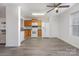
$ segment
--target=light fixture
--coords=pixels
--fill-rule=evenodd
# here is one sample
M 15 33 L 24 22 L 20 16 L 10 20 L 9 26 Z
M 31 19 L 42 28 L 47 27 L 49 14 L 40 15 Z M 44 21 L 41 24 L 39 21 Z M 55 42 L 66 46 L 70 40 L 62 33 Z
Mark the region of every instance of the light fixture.
M 56 10 L 56 14 L 57 13 L 60 11 Z
M 55 8 L 56 12 L 57 14 L 58 12 L 58 7 Z
M 32 13 L 32 15 L 37 16 L 45 15 L 45 13 Z
M 58 7 L 57 7 L 53 10 L 58 10 Z

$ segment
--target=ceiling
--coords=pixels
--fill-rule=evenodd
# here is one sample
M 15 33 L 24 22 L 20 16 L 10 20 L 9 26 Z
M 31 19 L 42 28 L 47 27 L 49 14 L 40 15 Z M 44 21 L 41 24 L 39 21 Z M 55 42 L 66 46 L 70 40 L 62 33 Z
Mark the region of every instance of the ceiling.
M 32 16 L 32 13 L 44 13 L 50 9 L 45 6 L 49 3 L 27 3 L 29 4 L 25 4 L 21 5 L 22 11 L 22 16 Z
M 8 5 L 12 6 L 13 5 L 22 7 L 21 8 L 21 15 L 23 16 L 27 16 L 34 17 L 36 16 L 32 16 L 32 13 L 45 13 L 49 10 L 53 8 L 47 7 L 45 6 L 50 5 L 54 5 L 54 3 L 8 3 L 10 4 L 6 3 L 0 3 L 0 8 L 1 6 L 0 11 L 0 13 L 2 9 L 1 5 L 4 6 L 8 6 Z M 74 5 L 73 3 L 63 3 L 60 5 L 66 5 L 66 4 L 71 6 L 68 8 L 63 8 L 59 9 L 59 13 L 56 13 L 55 10 L 52 11 L 47 14 L 57 15 L 65 11 Z M 46 13 L 45 17 L 47 15 Z
M 26 3 L 24 4 L 20 4 L 22 10 L 20 11 L 22 11 L 21 14 L 23 16 L 29 16 L 33 17 L 32 14 L 33 13 L 45 13 L 49 10 L 53 8 L 47 7 L 45 6 L 50 5 L 54 5 L 54 3 Z M 55 10 L 54 10 L 48 13 L 51 13 L 53 15 L 57 15 L 65 11 L 70 8 L 70 7 L 74 5 L 73 3 L 63 3 L 60 5 L 66 5 L 66 4 L 71 6 L 68 8 L 62 8 L 60 9 L 59 7 L 59 13 L 56 13 Z

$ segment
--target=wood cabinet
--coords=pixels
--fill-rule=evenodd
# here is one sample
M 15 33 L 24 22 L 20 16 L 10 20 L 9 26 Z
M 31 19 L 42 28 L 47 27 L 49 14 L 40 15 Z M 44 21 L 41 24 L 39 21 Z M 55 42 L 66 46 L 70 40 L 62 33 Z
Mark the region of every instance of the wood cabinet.
M 24 20 L 24 27 L 26 28 L 27 27 L 31 27 L 32 29 L 27 29 L 24 31 L 24 35 L 25 39 L 28 38 L 29 38 L 34 35 L 32 35 L 33 33 L 31 35 L 31 33 L 33 30 L 33 27 L 35 27 L 37 28 L 36 33 L 37 31 L 36 35 L 34 33 L 35 36 L 40 37 L 42 37 L 42 28 L 41 30 L 42 25 L 42 21 L 40 20 L 39 22 L 37 19 L 34 19 L 30 20 Z M 36 26 L 37 26 L 38 27 L 36 27 Z M 35 30 L 34 29 L 34 31 L 35 31 Z
M 42 30 L 38 30 L 38 37 L 42 37 Z
M 30 20 L 25 20 L 24 22 L 24 26 L 32 26 L 32 21 Z
M 31 29 L 26 29 L 24 32 L 24 36 L 25 40 L 26 38 L 30 38 L 31 36 Z M 32 21 L 30 20 L 25 20 L 24 23 L 24 27 L 31 27 L 32 25 Z
M 41 26 L 42 28 L 42 23 L 40 19 L 38 22 L 38 37 L 42 37 L 42 31 Z
M 31 30 L 25 30 L 24 34 L 25 38 L 30 38 L 31 36 Z

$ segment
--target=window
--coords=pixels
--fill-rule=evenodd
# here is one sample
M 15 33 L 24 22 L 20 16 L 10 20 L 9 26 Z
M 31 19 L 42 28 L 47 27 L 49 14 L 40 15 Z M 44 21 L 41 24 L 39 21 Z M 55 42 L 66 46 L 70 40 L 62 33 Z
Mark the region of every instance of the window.
M 72 14 L 72 35 L 77 36 L 79 36 L 79 11 Z

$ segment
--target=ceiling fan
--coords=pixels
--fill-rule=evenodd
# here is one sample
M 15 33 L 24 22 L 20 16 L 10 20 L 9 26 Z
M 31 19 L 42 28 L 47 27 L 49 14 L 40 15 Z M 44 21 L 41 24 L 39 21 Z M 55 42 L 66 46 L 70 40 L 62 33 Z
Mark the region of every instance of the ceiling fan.
M 47 7 L 51 7 L 53 9 L 48 10 L 47 13 L 48 13 L 53 10 L 56 10 L 56 13 L 60 12 L 57 10 L 60 8 L 68 8 L 70 6 L 68 5 L 62 5 L 62 3 L 55 3 L 52 5 L 47 5 Z

